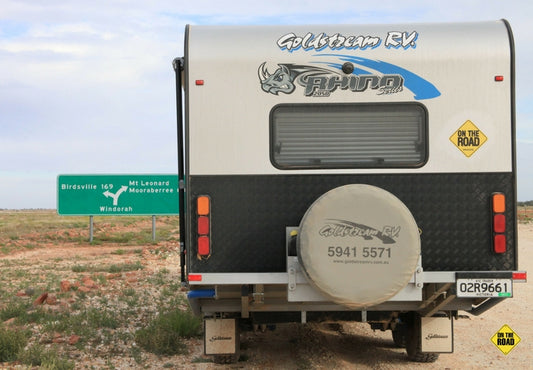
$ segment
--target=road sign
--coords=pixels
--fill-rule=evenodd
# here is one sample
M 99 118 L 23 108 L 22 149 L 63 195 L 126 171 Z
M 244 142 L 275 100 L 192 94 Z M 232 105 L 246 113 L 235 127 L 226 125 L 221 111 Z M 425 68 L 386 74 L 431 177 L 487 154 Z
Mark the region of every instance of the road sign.
M 61 215 L 171 215 L 179 213 L 178 202 L 179 192 L 177 175 L 155 175 L 151 174 L 141 175 L 136 174 L 132 175 L 58 175 L 57 212 Z
M 508 325 L 504 325 L 502 328 L 491 337 L 491 341 L 506 355 L 522 340 Z

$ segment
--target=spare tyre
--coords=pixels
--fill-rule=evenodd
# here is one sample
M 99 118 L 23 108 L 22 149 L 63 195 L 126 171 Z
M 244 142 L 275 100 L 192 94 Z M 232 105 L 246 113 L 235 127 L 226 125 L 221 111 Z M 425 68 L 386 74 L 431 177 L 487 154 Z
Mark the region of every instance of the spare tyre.
M 387 301 L 405 287 L 411 279 L 416 268 L 420 253 L 420 234 L 414 218 L 405 204 L 390 192 L 374 186 L 363 184 L 352 184 L 335 188 L 324 194 L 310 206 L 301 221 L 297 241 L 297 253 L 300 264 L 309 282 L 324 295 L 336 303 L 352 308 L 365 308 Z

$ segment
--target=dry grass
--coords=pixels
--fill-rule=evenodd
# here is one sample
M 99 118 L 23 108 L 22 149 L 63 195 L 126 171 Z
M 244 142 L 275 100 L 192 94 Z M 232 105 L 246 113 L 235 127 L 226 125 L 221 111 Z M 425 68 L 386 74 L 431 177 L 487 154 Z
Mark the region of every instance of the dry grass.
M 528 223 L 532 221 L 533 221 L 533 206 L 519 206 L 517 210 L 518 221 L 521 223 Z
M 53 210 L 32 210 L 12 211 L 0 210 L 0 254 L 8 254 L 14 251 L 28 249 L 33 249 L 48 243 L 55 245 L 70 243 L 84 244 L 89 240 L 89 216 L 60 216 Z M 144 245 L 152 242 L 152 218 L 148 216 L 95 216 L 93 220 L 94 229 L 92 245 L 100 245 L 104 243 L 115 243 L 127 245 Z M 156 241 L 178 241 L 178 217 L 161 216 L 156 218 Z
M 180 327 L 183 323 L 200 325 L 190 312 L 179 282 L 178 217 L 157 217 L 157 242 L 152 241 L 152 218 L 147 216 L 94 217 L 94 243 L 88 243 L 89 217 L 58 216 L 54 211 L 34 211 L 0 211 L 0 274 L 3 282 L 0 286 L 0 368 L 3 361 L 16 361 L 28 366 L 40 366 L 46 368 L 90 368 L 95 363 L 96 368 L 131 367 L 151 367 L 150 352 L 167 353 L 159 345 L 169 345 L 153 336 L 159 336 L 170 328 Z M 188 339 L 180 341 L 182 337 L 190 338 L 191 332 L 166 334 L 176 340 L 176 346 L 185 351 Z M 53 299 L 38 305 L 34 303 L 43 292 Z M 9 346 L 15 337 L 26 340 L 23 345 Z M 151 347 L 142 348 L 135 338 L 151 343 Z M 66 291 L 60 288 L 65 280 L 71 285 Z M 160 318 L 171 318 L 165 321 Z

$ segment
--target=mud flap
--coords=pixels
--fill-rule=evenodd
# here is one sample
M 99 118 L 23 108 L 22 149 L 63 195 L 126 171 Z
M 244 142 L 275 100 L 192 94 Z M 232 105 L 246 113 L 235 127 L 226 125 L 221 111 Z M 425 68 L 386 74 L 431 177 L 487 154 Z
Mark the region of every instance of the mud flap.
M 421 317 L 421 352 L 426 353 L 430 352 L 433 353 L 453 353 L 453 322 L 452 318 L 444 316 L 445 317 Z
M 237 321 L 236 319 L 224 319 L 206 318 L 204 321 L 204 353 L 207 355 L 233 355 L 238 353 L 239 349 L 239 337 Z

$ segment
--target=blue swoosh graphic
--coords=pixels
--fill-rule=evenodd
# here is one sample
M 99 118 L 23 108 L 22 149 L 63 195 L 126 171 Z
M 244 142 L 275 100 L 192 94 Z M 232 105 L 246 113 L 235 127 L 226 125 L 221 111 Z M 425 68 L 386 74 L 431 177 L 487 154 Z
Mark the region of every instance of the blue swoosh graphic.
M 319 54 L 318 56 L 330 56 L 338 57 L 340 60 L 355 63 L 365 67 L 373 69 L 384 74 L 397 74 L 402 76 L 404 80 L 404 86 L 414 93 L 415 100 L 422 100 L 435 98 L 441 95 L 440 91 L 431 83 L 423 78 L 412 72 L 398 66 L 385 62 L 377 60 L 373 60 L 354 56 L 338 54 Z M 329 63 L 330 67 L 340 68 L 342 65 L 335 63 Z M 363 70 L 360 69 L 355 69 L 353 73 L 357 75 Z M 368 74 L 364 70 L 362 74 Z

